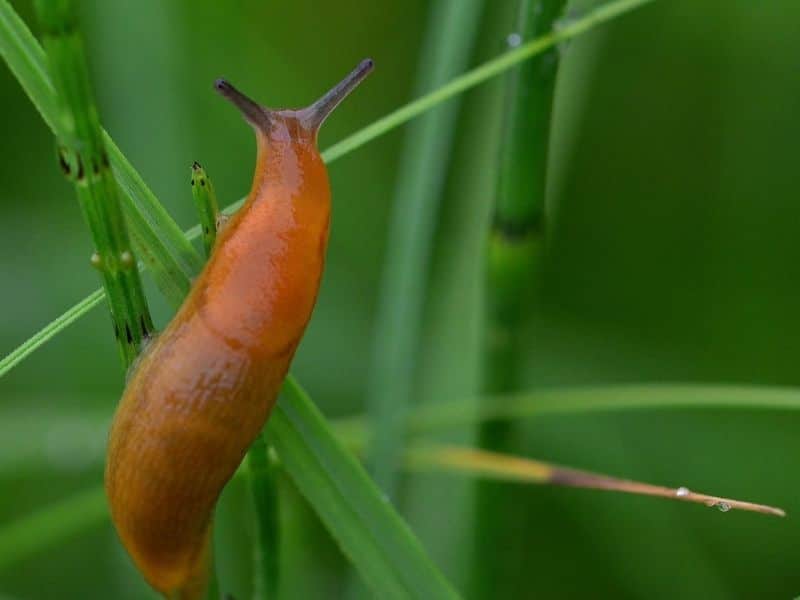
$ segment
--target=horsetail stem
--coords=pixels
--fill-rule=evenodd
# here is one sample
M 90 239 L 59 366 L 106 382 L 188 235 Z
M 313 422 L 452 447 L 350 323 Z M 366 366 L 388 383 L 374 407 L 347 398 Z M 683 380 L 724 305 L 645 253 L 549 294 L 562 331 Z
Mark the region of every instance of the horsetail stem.
M 72 0 L 36 0 L 36 8 L 43 30 L 43 42 L 56 94 L 59 111 L 58 163 L 63 173 L 74 185 L 80 207 L 90 230 L 96 250 L 90 262 L 99 270 L 109 302 L 113 325 L 123 364 L 128 367 L 138 354 L 142 341 L 154 330 L 119 201 L 119 189 L 112 173 L 90 84 L 83 43 L 78 27 L 76 8 Z
M 193 199 L 201 227 L 203 244 L 206 256 L 210 256 L 216 240 L 216 221 L 219 214 L 219 208 L 213 184 L 203 168 L 198 162 L 194 162 L 192 166 L 191 182 Z
M 557 48 L 551 48 L 508 73 L 506 84 L 506 103 L 494 209 L 486 252 L 486 314 L 483 356 L 483 391 L 491 395 L 511 392 L 520 386 L 521 324 L 531 305 L 533 288 L 538 278 L 543 246 L 546 173 L 550 126 L 556 75 L 559 59 Z M 474 597 L 485 598 L 511 593 L 519 581 L 510 581 L 506 566 L 485 558 L 486 548 L 499 547 L 521 533 L 517 530 L 525 520 L 520 515 L 514 499 L 508 491 L 489 481 L 479 483 L 476 495 L 476 525 L 472 563 Z M 507 38 L 508 46 L 515 47 L 525 40 L 549 34 L 564 8 L 566 0 L 520 0 L 515 30 Z M 513 423 L 493 421 L 481 424 L 478 431 L 478 445 L 487 450 L 513 452 L 515 431 Z

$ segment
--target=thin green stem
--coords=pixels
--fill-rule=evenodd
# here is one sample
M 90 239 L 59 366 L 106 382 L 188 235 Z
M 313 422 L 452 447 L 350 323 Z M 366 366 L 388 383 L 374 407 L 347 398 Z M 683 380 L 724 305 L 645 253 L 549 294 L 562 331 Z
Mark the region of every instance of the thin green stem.
M 486 249 L 486 314 L 483 362 L 483 390 L 488 394 L 502 394 L 518 389 L 521 377 L 520 366 L 523 343 L 522 323 L 532 306 L 532 292 L 537 280 L 543 247 L 545 193 L 550 126 L 559 54 L 553 47 L 521 65 L 506 75 L 506 105 L 503 139 L 500 150 L 495 207 Z M 517 495 L 507 488 L 488 480 L 479 482 L 476 492 L 476 518 L 471 571 L 473 594 L 477 599 L 512 595 L 524 579 L 524 552 L 509 551 L 503 560 L 492 560 L 486 549 L 523 545 L 520 529 L 526 522 L 526 511 L 521 507 Z M 508 38 L 509 46 L 519 45 L 523 39 L 535 39 L 552 31 L 566 4 L 566 0 L 520 0 L 515 28 Z M 479 426 L 478 441 L 481 448 L 504 452 L 516 452 L 514 423 L 509 421 L 488 421 Z
M 154 330 L 119 201 L 119 191 L 111 170 L 100 127 L 98 112 L 93 100 L 83 44 L 78 28 L 76 7 L 71 0 L 37 0 L 36 6 L 44 32 L 43 41 L 57 94 L 57 105 L 60 110 L 59 137 L 59 164 L 66 177 L 73 182 L 81 209 L 91 232 L 96 249 L 91 262 L 100 271 L 106 296 L 109 302 L 114 329 L 123 364 L 129 367 L 138 354 L 141 343 Z
M 264 433 L 258 436 L 246 456 L 247 473 L 256 513 L 256 533 L 254 557 L 255 568 L 254 599 L 259 600 L 277 598 L 278 592 L 279 521 L 278 516 L 279 504 L 276 467 L 269 458 L 269 451 Z
M 451 98 L 496 76 L 520 63 L 533 57 L 561 43 L 576 37 L 596 27 L 655 0 L 615 0 L 602 5 L 588 12 L 580 18 L 565 24 L 557 30 L 525 43 L 516 49 L 507 52 L 460 76 L 455 78 L 445 85 L 396 110 L 329 148 L 322 154 L 328 163 L 343 156 Z
M 448 167 L 448 160 L 459 107 L 458 103 L 449 103 L 432 110 L 413 123 L 407 133 L 398 171 L 387 240 L 371 365 L 367 385 L 367 406 L 378 433 L 370 450 L 371 470 L 379 486 L 391 497 L 395 496 L 397 465 L 404 433 L 402 427 L 414 389 L 415 367 L 425 294 L 425 284 L 437 213 Z M 417 86 L 418 94 L 438 87 L 466 68 L 481 15 L 482 0 L 448 0 L 432 4 L 426 36 L 420 55 Z
M 216 223 L 219 213 L 219 206 L 212 182 L 201 165 L 195 161 L 192 166 L 191 182 L 193 199 L 197 213 L 199 217 L 204 249 L 207 258 L 211 255 L 216 239 L 217 232 Z
M 595 9 L 558 30 L 493 59 L 455 79 L 446 85 L 400 108 L 327 149 L 323 154 L 326 163 L 330 163 L 449 99 L 560 43 L 571 39 L 654 0 L 615 0 Z M 48 124 L 53 127 L 50 117 L 57 112 L 52 107 L 55 100 L 46 72 L 37 59 L 42 52 L 27 28 L 5 0 L 0 0 L 0 52 Z M 149 248 L 156 248 L 167 240 L 175 241 L 172 219 L 159 213 L 164 210 L 130 164 L 112 142 L 107 144 L 109 155 L 120 185 L 128 192 L 131 201 L 143 206 L 144 224 L 153 226 Z M 155 279 L 167 297 L 179 302 L 188 289 L 191 276 L 199 270 L 199 258 L 174 262 L 170 253 L 155 252 L 144 254 L 136 247 L 150 270 L 163 275 Z M 48 335 L 27 341 L 0 362 L 0 378 L 62 329 L 97 305 L 87 298 L 43 329 Z M 201 229 L 198 224 L 181 236 L 185 242 L 201 235 Z M 236 210 L 244 201 L 240 200 L 222 210 L 226 215 Z M 123 206 L 130 221 L 137 212 L 129 209 L 127 201 Z M 185 262 L 193 262 L 194 268 L 185 269 Z M 131 234 L 136 234 L 137 228 L 132 225 Z M 106 143 L 111 139 L 105 134 Z M 172 293 L 170 286 L 178 291 Z
M 102 304 L 105 294 L 104 290 L 100 288 L 92 293 L 30 337 L 26 341 L 0 360 L 0 378 L 40 347 L 87 313 L 93 308 Z

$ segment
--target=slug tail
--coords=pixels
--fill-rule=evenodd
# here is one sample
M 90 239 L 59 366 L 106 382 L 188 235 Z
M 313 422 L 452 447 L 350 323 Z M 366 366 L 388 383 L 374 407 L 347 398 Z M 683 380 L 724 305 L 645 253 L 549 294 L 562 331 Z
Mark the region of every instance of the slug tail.
M 212 540 L 212 529 L 209 525 L 206 533 L 202 548 L 191 566 L 180 577 L 180 583 L 171 589 L 166 591 L 158 586 L 153 586 L 161 591 L 166 600 L 205 600 L 209 579 L 211 564 Z

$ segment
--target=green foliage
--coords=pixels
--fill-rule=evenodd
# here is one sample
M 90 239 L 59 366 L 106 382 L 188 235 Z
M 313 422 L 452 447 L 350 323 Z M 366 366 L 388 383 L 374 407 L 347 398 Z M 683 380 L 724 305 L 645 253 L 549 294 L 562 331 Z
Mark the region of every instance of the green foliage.
M 796 385 L 796 246 L 795 158 L 797 86 L 792 58 L 800 51 L 792 26 L 800 12 L 795 3 L 697 2 L 662 2 L 562 48 L 547 202 L 553 226 L 542 293 L 522 334 L 521 385 L 571 386 L 531 393 L 529 411 L 543 405 L 541 417 L 518 422 L 525 454 L 622 476 L 767 501 L 788 507 L 790 519 L 776 520 L 569 490 L 536 489 L 519 495 L 520 506 L 537 518 L 536 535 L 525 549 L 535 583 L 519 596 L 593 596 L 605 591 L 623 596 L 792 597 L 800 585 L 795 573 L 797 528 L 793 521 L 797 412 L 761 409 L 789 401 L 793 390 L 675 388 L 671 399 L 653 387 L 577 390 L 575 386 L 613 381 L 716 381 Z M 222 199 L 240 197 L 251 174 L 252 144 L 249 134 L 207 89 L 215 76 L 229 75 L 273 104 L 301 104 L 360 56 L 374 55 L 378 68 L 360 106 L 344 106 L 322 137 L 327 157 L 341 159 L 331 171 L 335 211 L 326 279 L 315 316 L 294 368 L 328 415 L 360 413 L 383 240 L 400 136 L 373 137 L 405 122 L 406 108 L 349 142 L 371 146 L 345 155 L 332 142 L 409 100 L 427 2 L 243 4 L 233 11 L 225 3 L 89 2 L 82 8 L 93 75 L 106 125 L 183 227 L 195 220 L 186 192 L 186 162 L 198 157 L 213 173 Z M 9 73 L 1 71 L 0 82 L 4 144 L 0 151 L 0 199 L 5 207 L 0 266 L 5 283 L 0 345 L 9 350 L 91 288 L 96 274 L 85 268 L 86 236 L 52 166 L 52 139 Z M 98 466 L 62 460 L 83 429 L 47 421 L 53 412 L 109 410 L 121 387 L 105 315 L 95 311 L 14 370 L 3 360 L 2 409 L 28 408 L 42 416 L 25 424 L 30 437 L 2 454 L 0 520 L 45 539 L 65 518 L 40 529 L 22 526 L 21 516 L 99 481 Z M 493 200 L 466 215 L 448 183 L 437 230 L 424 318 L 420 399 L 442 402 L 456 426 L 409 428 L 434 438 L 468 437 L 479 405 L 456 392 L 473 376 L 480 281 L 463 264 L 480 262 L 475 248 L 486 236 L 463 224 Z M 0 591 L 21 598 L 44 598 L 55 586 L 67 597 L 144 598 L 139 582 L 103 520 L 0 573 Z M 286 479 L 281 483 L 281 584 L 283 597 L 338 597 L 346 568 L 337 546 Z M 405 514 L 425 546 L 455 584 L 462 588 L 470 518 L 459 480 L 440 474 L 408 477 L 413 492 Z M 455 153 L 451 175 L 472 185 L 490 178 L 483 146 Z M 225 560 L 250 566 L 250 545 L 229 544 Z M 630 407 L 653 398 L 652 407 L 594 411 L 616 397 Z M 233 499 L 230 508 L 247 526 L 251 501 Z M 579 2 L 564 27 L 581 20 L 588 2 Z M 153 300 L 155 317 L 163 323 L 171 309 Z M 465 118 L 475 121 L 473 97 L 464 98 Z M 574 402 L 586 411 L 562 412 L 552 406 Z M 38 464 L 15 458 L 30 450 Z M 16 5 L 30 23 L 28 2 Z M 488 551 L 486 560 L 502 560 L 502 552 Z M 421 409 L 435 418 L 438 405 Z
M 112 174 L 89 79 L 82 38 L 79 34 L 75 4 L 65 1 L 38 1 L 36 5 L 44 31 L 44 44 L 57 95 L 57 107 L 60 118 L 55 127 L 58 137 L 58 156 L 59 166 L 67 178 L 73 182 L 80 207 L 90 230 L 96 250 L 92 256 L 92 264 L 100 271 L 112 318 L 114 335 L 117 341 L 123 366 L 127 369 L 138 356 L 142 343 L 154 330 L 120 205 L 118 187 Z

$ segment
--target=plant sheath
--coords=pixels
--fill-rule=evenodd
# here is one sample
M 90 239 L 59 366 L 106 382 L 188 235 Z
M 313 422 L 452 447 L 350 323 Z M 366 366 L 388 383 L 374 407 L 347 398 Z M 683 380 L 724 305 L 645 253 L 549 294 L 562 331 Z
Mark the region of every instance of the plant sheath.
M 73 182 L 80 206 L 91 233 L 96 250 L 91 262 L 100 271 L 123 364 L 128 368 L 137 356 L 142 342 L 154 329 L 119 201 L 119 190 L 111 169 L 88 76 L 83 41 L 78 29 L 76 7 L 71 0 L 36 0 L 36 7 L 43 30 L 43 41 L 55 89 L 60 123 L 58 141 L 58 162 L 66 177 Z

